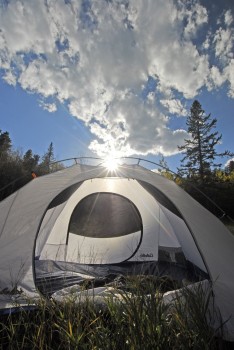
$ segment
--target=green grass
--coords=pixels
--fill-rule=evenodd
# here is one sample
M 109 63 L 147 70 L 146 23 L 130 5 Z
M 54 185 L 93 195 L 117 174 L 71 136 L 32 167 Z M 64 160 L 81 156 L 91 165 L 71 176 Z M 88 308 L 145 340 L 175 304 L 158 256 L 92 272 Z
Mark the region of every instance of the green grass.
M 93 299 L 83 298 L 79 300 L 72 295 L 61 303 L 53 300 L 40 299 L 37 303 L 37 309 L 33 311 L 24 310 L 10 315 L 0 317 L 0 349 L 10 349 L 14 350 L 21 349 L 39 349 L 43 350 L 54 349 L 67 349 L 126 350 L 186 349 L 224 349 L 224 343 L 217 336 L 217 332 L 210 327 L 212 316 L 207 308 L 211 301 L 211 293 L 205 294 L 200 287 L 194 292 L 188 289 L 184 289 L 182 298 L 177 297 L 174 303 L 164 304 L 160 287 L 155 290 L 155 284 L 148 279 L 147 283 L 142 283 L 142 279 L 130 278 L 126 287 L 121 293 L 121 297 L 116 303 L 115 293 L 105 297 L 105 302 L 99 303 L 93 302 Z

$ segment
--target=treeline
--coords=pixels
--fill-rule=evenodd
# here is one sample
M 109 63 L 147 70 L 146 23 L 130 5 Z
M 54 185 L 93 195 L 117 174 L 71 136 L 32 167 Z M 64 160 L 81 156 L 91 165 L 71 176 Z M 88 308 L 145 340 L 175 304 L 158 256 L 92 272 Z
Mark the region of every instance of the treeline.
M 41 156 L 37 154 L 34 154 L 32 150 L 30 149 L 23 153 L 13 148 L 12 141 L 10 137 L 9 132 L 0 130 L 0 201 L 18 189 L 23 186 L 28 182 L 32 180 L 33 176 L 39 176 L 47 174 L 58 170 L 63 168 L 62 163 L 50 164 L 56 161 L 54 154 L 54 150 L 53 143 L 51 142 L 46 152 Z
M 209 174 L 211 176 L 206 178 L 206 181 L 202 182 L 198 179 L 191 178 L 187 177 L 182 177 L 178 175 L 172 173 L 168 170 L 160 170 L 160 174 L 175 182 L 201 204 L 218 217 L 223 219 L 223 221 L 232 219 L 234 220 L 234 170 L 230 171 L 227 169 L 223 169 L 215 170 Z

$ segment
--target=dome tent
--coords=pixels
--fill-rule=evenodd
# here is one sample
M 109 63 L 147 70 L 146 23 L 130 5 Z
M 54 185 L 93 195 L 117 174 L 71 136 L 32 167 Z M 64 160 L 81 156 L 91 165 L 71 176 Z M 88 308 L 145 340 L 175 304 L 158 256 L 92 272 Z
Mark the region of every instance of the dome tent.
M 160 274 L 161 269 L 170 268 L 177 278 L 184 278 L 188 272 L 198 279 L 207 278 L 211 280 L 216 303 L 226 327 L 228 339 L 234 340 L 234 304 L 233 300 L 234 288 L 233 254 L 234 248 L 234 238 L 221 222 L 186 193 L 173 182 L 138 165 L 122 165 L 114 172 L 109 172 L 105 167 L 77 164 L 69 168 L 35 179 L 0 203 L 0 308 L 8 308 L 12 298 L 21 297 L 16 294 L 21 289 L 29 296 L 36 296 L 39 290 L 46 292 L 40 283 L 48 278 L 54 282 L 55 291 L 90 276 L 103 276 L 103 273 L 128 273 L 134 267 L 138 271 L 151 269 L 151 273 Z M 66 273 L 69 278 L 60 278 Z M 70 270 L 73 274 L 69 275 Z

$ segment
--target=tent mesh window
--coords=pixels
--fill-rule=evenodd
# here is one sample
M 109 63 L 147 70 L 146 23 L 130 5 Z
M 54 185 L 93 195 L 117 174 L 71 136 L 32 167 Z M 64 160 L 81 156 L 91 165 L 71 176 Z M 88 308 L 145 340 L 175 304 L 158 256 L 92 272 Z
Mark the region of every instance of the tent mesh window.
M 134 204 L 127 198 L 114 193 L 93 193 L 80 201 L 75 208 L 71 216 L 69 227 L 69 232 L 87 237 L 104 238 L 117 237 L 127 235 L 138 231 L 142 231 L 142 220 L 139 212 Z

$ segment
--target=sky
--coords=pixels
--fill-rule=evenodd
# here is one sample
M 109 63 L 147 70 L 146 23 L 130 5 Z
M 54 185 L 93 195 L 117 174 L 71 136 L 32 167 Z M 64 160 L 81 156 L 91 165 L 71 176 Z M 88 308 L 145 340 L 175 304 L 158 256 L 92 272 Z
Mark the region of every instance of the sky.
M 164 156 L 169 167 L 175 171 L 180 165 L 181 154 L 178 153 L 178 146 L 183 145 L 184 139 L 189 137 L 187 133 L 186 118 L 194 100 L 198 100 L 205 112 L 218 120 L 216 130 L 222 134 L 222 143 L 217 148 L 218 153 L 227 150 L 234 152 L 234 5 L 234 0 L 62 0 L 0 0 L 0 130 L 9 132 L 14 147 L 24 152 L 30 149 L 40 155 L 45 153 L 50 143 L 53 142 L 56 159 L 84 156 L 116 157 L 123 156 L 136 156 L 157 162 Z

